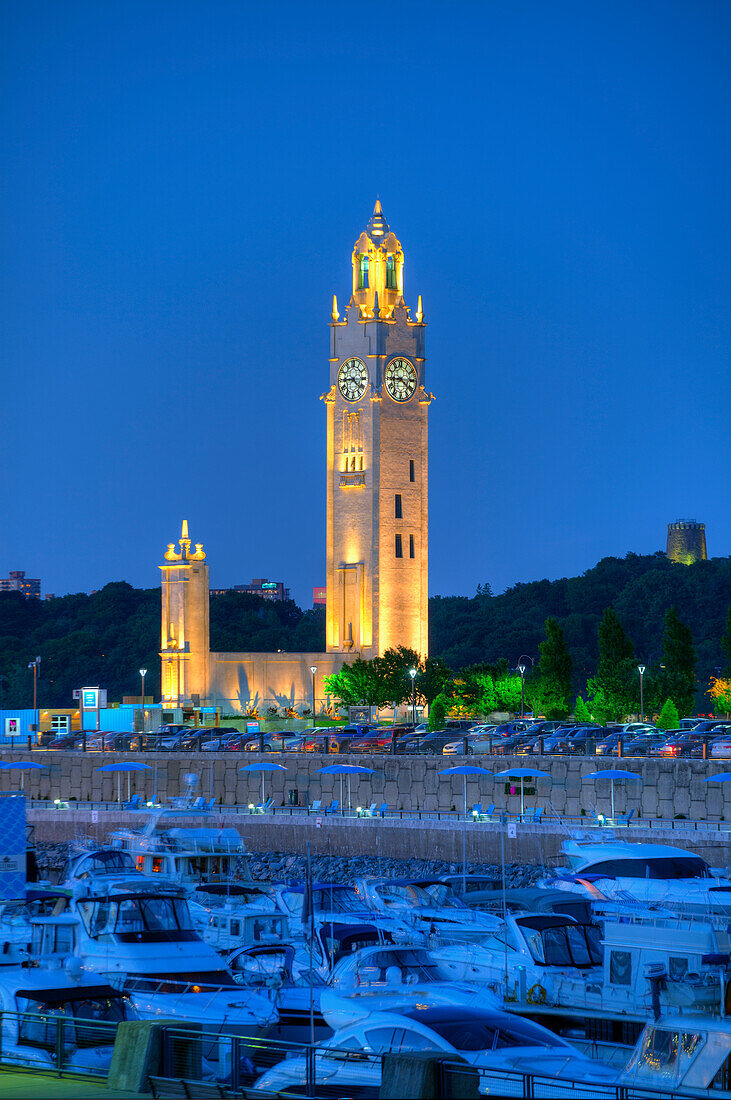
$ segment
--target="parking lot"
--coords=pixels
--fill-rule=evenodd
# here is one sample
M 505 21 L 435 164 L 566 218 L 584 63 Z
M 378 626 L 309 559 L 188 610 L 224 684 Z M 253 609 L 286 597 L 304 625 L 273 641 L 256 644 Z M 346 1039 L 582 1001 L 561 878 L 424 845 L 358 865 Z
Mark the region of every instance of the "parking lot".
M 418 725 L 315 727 L 301 731 L 276 730 L 253 734 L 229 726 L 211 727 L 165 725 L 150 733 L 77 732 L 57 737 L 44 746 L 47 750 L 80 751 L 190 752 L 372 754 L 444 756 L 569 755 L 615 757 L 638 757 L 731 759 L 731 719 L 684 719 L 679 729 L 661 731 L 648 721 L 609 725 L 583 724 L 515 719 L 499 724 L 486 724 L 467 719 L 451 720 L 441 729 L 430 731 L 426 724 Z

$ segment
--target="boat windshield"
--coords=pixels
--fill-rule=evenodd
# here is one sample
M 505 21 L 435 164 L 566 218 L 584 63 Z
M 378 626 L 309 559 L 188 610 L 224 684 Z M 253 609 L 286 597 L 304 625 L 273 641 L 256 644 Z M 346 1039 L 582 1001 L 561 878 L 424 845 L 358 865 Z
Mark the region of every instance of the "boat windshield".
M 375 887 L 377 895 L 387 907 L 403 908 L 405 906 L 413 908 L 420 907 L 434 907 L 435 901 L 423 888 L 410 884 L 403 884 L 383 883 Z
M 93 938 L 106 934 L 120 934 L 152 932 L 169 932 L 192 931 L 193 925 L 187 904 L 183 899 L 166 896 L 143 895 L 118 899 L 97 899 L 78 902 L 78 907 L 88 933 Z
M 402 950 L 388 950 L 368 955 L 356 969 L 355 978 L 358 985 L 372 985 L 417 984 L 440 982 L 444 979 L 426 951 L 410 949 Z
M 439 883 L 434 883 L 423 888 L 425 893 L 432 899 L 432 904 L 442 907 L 456 908 L 462 910 L 466 910 L 467 906 L 455 895 L 450 886 Z
M 38 999 L 29 995 L 16 997 L 19 1014 L 18 1037 L 20 1044 L 53 1050 L 57 1050 L 57 1044 L 61 1040 L 66 1051 L 83 1047 L 113 1046 L 117 1024 L 127 1016 L 127 1002 L 122 996 L 98 995 L 70 997 L 65 1001 Z M 64 1023 L 58 1036 L 59 1017 Z
M 78 866 L 74 873 L 75 878 L 84 879 L 101 874 L 109 874 L 132 873 L 136 872 L 136 866 L 134 861 L 128 853 L 117 850 L 105 850 L 91 854 L 79 862 Z
M 541 965 L 587 967 L 600 964 L 602 960 L 600 934 L 599 929 L 592 926 L 569 924 L 545 927 L 541 929 L 523 928 L 527 943 L 534 961 Z
M 712 877 L 709 868 L 702 858 L 694 856 L 674 856 L 670 857 L 626 858 L 603 860 L 581 868 L 581 875 L 591 874 L 639 879 L 664 880 L 695 879 Z
M 502 1016 L 467 1017 L 463 1020 L 452 1018 L 441 1020 L 437 1018 L 427 1019 L 432 1013 L 420 1014 L 407 1013 L 426 1024 L 459 1051 L 487 1051 L 511 1047 L 539 1047 L 549 1049 L 558 1046 L 564 1046 L 561 1039 L 551 1035 L 543 1028 L 529 1021 L 516 1018 L 506 1019 Z
M 657 1083 L 657 1087 L 679 1081 L 684 1077 L 690 1065 L 699 1052 L 706 1038 L 706 1034 L 701 1031 L 684 1031 L 648 1026 L 645 1031 L 626 1068 L 626 1073 L 638 1077 L 646 1077 Z M 704 1086 L 710 1085 L 710 1077 Z M 712 1069 L 718 1068 L 713 1064 Z

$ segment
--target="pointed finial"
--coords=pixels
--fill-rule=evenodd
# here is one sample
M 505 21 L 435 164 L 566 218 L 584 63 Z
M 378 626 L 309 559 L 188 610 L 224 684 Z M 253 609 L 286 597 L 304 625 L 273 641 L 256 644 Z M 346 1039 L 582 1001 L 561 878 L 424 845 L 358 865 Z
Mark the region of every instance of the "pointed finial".
M 422 323 L 424 314 L 423 313 L 422 300 L 422 296 L 418 295 L 418 301 L 416 315 L 417 322 L 420 324 Z
M 338 321 L 340 315 L 338 309 L 337 302 L 337 298 L 336 294 L 333 294 L 333 298 L 332 313 L 331 315 L 334 322 Z
M 378 292 L 376 289 L 374 299 L 374 303 L 373 316 L 376 318 L 380 316 L 380 312 Z
M 377 198 L 375 204 L 373 214 L 382 214 L 382 208 L 379 197 Z
M 189 538 L 188 527 L 188 521 L 183 519 L 182 524 L 181 538 L 186 540 Z

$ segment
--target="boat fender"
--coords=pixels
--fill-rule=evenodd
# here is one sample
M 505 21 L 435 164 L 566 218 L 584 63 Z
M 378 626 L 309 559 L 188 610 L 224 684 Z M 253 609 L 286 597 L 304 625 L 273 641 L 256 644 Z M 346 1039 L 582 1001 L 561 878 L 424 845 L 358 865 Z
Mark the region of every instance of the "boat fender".
M 546 991 L 544 987 L 538 983 L 536 983 L 527 991 L 527 999 L 528 1003 L 541 1005 L 546 1003 Z

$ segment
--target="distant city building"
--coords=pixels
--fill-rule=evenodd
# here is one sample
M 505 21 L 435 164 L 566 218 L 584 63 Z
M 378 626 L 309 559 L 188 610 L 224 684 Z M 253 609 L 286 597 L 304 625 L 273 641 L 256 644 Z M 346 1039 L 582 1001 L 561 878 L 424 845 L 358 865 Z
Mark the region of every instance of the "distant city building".
M 327 598 L 327 590 L 326 586 L 315 586 L 313 589 L 313 607 L 322 606 L 326 606 Z
M 290 599 L 290 590 L 286 588 L 283 582 L 276 582 L 261 578 L 254 578 L 250 584 L 238 585 L 227 588 L 210 590 L 210 594 L 215 596 L 233 592 L 240 592 L 257 596 L 273 601 L 286 601 Z
M 692 564 L 696 561 L 707 560 L 707 552 L 705 530 L 705 524 L 691 519 L 680 519 L 667 525 L 667 542 L 666 555 L 672 561 L 685 564 Z
M 11 571 L 8 578 L 4 579 L 0 579 L 0 591 L 17 591 L 28 597 L 39 599 L 41 598 L 41 583 L 40 579 L 27 578 L 24 571 Z

